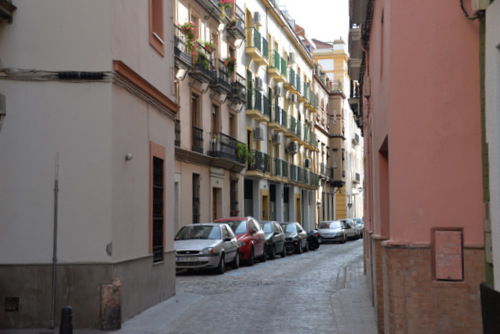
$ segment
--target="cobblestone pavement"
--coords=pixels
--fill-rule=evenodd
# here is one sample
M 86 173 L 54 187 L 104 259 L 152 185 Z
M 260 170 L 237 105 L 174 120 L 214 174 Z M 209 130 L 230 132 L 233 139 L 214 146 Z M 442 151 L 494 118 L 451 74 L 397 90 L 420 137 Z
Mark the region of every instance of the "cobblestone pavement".
M 265 333 L 318 333 L 377 334 L 374 310 L 371 303 L 365 277 L 363 273 L 362 240 L 340 244 L 323 244 L 318 250 L 259 263 L 252 267 L 244 266 L 236 270 L 230 269 L 223 275 L 215 275 L 210 272 L 178 273 L 177 278 L 176 295 L 163 303 L 157 305 L 124 323 L 121 330 L 108 332 L 115 334 L 128 334 L 145 333 L 160 334 Z M 74 330 L 75 334 L 103 333 L 99 331 L 82 330 Z M 31 333 L 58 333 L 45 330 Z M 6 331 L 3 333 L 20 333 L 16 331 Z

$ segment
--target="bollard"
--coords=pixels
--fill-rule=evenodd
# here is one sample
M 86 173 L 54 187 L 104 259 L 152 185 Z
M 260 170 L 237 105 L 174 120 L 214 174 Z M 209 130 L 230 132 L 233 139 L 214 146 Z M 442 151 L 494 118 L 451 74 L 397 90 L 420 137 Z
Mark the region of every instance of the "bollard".
M 72 320 L 72 310 L 71 306 L 66 306 L 62 308 L 61 317 L 61 322 L 59 332 L 59 334 L 71 334 L 73 333 Z

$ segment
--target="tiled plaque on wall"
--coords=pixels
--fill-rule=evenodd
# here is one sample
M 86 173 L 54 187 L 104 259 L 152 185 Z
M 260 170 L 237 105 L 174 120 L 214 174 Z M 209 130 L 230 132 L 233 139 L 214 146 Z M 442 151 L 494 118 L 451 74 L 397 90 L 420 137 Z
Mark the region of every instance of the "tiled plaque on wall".
M 459 281 L 463 280 L 463 233 L 462 229 L 433 229 L 432 232 L 432 242 L 431 240 L 433 271 L 433 275 L 436 280 L 444 280 Z

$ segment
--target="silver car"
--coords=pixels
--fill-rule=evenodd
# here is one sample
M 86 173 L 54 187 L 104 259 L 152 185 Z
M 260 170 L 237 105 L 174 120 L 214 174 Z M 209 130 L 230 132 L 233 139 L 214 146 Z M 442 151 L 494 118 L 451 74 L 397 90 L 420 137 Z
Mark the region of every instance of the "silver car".
M 342 223 L 339 219 L 334 221 L 323 221 L 319 223 L 318 229 L 322 242 L 331 241 L 337 241 L 345 243 L 347 239 L 345 228 L 345 223 Z
M 175 237 L 176 265 L 176 269 L 198 269 L 215 268 L 218 274 L 224 274 L 227 262 L 235 269 L 239 267 L 238 241 L 230 227 L 226 224 L 220 224 L 206 223 L 200 224 L 187 225 L 181 228 Z

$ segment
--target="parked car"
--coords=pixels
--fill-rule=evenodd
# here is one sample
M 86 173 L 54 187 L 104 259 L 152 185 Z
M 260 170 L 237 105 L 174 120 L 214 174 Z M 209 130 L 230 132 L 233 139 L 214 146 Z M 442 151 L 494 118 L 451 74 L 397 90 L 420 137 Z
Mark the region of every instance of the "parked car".
M 205 224 L 196 224 L 183 226 L 176 235 L 174 240 L 174 244 L 176 255 L 176 268 L 181 269 L 198 269 L 215 268 L 218 274 L 223 274 L 227 263 L 231 264 L 234 269 L 239 268 L 238 243 L 237 239 L 231 228 L 226 224 L 218 224 L 209 223 Z
M 285 232 L 286 243 L 287 253 L 289 254 L 296 253 L 300 254 L 304 251 L 309 251 L 307 240 L 307 233 L 298 222 L 284 222 L 286 223 L 281 223 L 282 227 Z
M 344 218 L 346 219 L 341 219 L 341 222 L 345 222 L 346 226 L 345 228 L 346 234 L 347 239 L 350 240 L 357 239 L 359 238 L 359 234 L 358 229 L 354 221 L 350 218 Z
M 281 226 L 278 222 L 274 221 L 261 221 L 261 225 L 263 229 L 266 236 L 266 252 L 270 259 L 274 259 L 276 256 L 276 254 L 280 254 L 281 258 L 286 256 L 285 238 L 285 234 Z
M 352 219 L 356 225 L 358 229 L 359 234 L 359 238 L 363 238 L 364 225 L 364 221 L 360 218 L 352 218 Z
M 225 223 L 229 225 L 235 234 L 240 245 L 239 248 L 240 260 L 244 261 L 250 265 L 254 265 L 256 257 L 262 261 L 266 261 L 267 257 L 265 250 L 265 245 L 266 241 L 265 234 L 257 220 L 252 217 L 230 217 L 228 218 L 223 218 L 215 220 L 215 223 Z
M 338 241 L 342 243 L 345 243 L 347 239 L 346 230 L 346 223 L 339 220 L 334 220 L 330 221 L 321 221 L 318 227 L 318 230 L 320 234 L 322 244 L 323 243 L 329 241 Z

